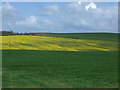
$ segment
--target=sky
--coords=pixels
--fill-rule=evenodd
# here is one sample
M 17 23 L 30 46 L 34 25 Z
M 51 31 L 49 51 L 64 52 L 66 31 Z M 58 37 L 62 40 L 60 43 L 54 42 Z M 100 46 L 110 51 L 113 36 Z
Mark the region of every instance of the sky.
M 102 32 L 117 33 L 118 31 L 118 3 L 112 2 L 86 2 L 88 3 L 82 2 L 39 2 L 14 2 L 8 3 L 10 2 L 6 3 L 2 3 L 2 5 L 0 5 L 0 10 L 2 10 L 2 26 L 2 30 L 11 30 L 15 32 L 42 32 L 61 33 L 82 33 L 91 32 Z

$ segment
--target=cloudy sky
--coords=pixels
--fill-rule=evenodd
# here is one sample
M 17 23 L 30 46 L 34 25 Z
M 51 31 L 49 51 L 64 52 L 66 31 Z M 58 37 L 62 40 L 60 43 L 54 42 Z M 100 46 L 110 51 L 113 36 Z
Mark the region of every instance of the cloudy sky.
M 106 2 L 102 3 L 102 2 L 93 3 L 87 2 L 89 3 L 83 3 L 79 2 L 79 3 L 60 2 L 54 3 L 56 2 L 35 2 L 37 3 L 29 2 L 16 2 L 12 3 L 2 3 L 2 18 L 3 30 L 11 30 L 17 32 L 43 32 L 62 33 L 70 33 L 97 32 L 112 32 L 117 33 L 118 31 L 118 4 L 116 3 L 111 2 L 111 3 Z

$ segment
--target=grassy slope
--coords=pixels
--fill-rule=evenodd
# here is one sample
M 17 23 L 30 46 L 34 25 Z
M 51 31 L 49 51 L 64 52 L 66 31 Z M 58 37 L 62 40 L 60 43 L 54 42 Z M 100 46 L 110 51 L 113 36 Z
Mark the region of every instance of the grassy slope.
M 2 36 L 3 42 L 2 41 L 3 46 L 2 49 L 14 49 L 31 50 L 48 50 L 65 51 L 78 51 L 89 50 L 93 50 L 110 51 L 117 50 L 117 35 L 111 34 L 107 34 L 105 39 L 105 35 L 103 39 L 103 35 L 102 34 L 100 39 L 100 35 L 94 34 L 88 34 L 88 37 L 85 33 L 85 37 L 84 34 L 51 34 L 47 36 L 52 36 L 54 37 L 52 37 L 42 36 L 29 36 L 25 35 L 17 36 L 18 35 L 12 36 Z M 111 39 L 111 42 L 110 40 L 106 41 L 106 40 L 112 38 L 110 37 L 115 37 Z M 85 39 L 88 38 L 89 38 L 89 40 Z M 63 38 L 66 37 L 68 38 Z M 56 36 L 55 38 L 54 36 Z M 93 38 L 94 36 L 94 40 Z
M 3 54 L 3 87 L 26 87 L 31 88 L 29 87 L 35 88 L 39 88 L 37 87 L 44 88 L 73 88 L 71 87 L 79 88 L 77 87 L 82 88 L 111 87 L 117 87 L 117 78 L 118 80 L 117 71 L 117 52 L 94 51 L 77 52 L 69 51 L 29 51 L 9 50 L 5 51 L 4 49 Z
M 112 48 L 116 48 L 117 40 L 117 34 L 98 35 L 96 34 L 93 35 L 89 34 L 86 35 L 82 34 L 50 34 L 51 38 L 47 37 L 46 38 L 48 39 L 44 39 L 42 43 L 45 43 L 42 45 L 51 44 L 55 44 L 59 45 L 62 43 L 63 46 L 63 43 L 58 39 L 62 38 L 62 40 L 64 39 L 64 46 L 66 45 L 70 45 L 70 47 L 72 43 L 72 48 L 76 45 L 80 44 L 80 46 L 92 41 L 92 45 L 93 43 L 97 43 L 97 47 L 98 47 L 100 43 L 100 48 L 104 48 L 106 47 L 110 49 L 112 51 L 107 51 L 95 49 L 98 51 L 89 50 L 89 51 L 68 51 L 63 51 L 60 49 L 56 49 L 59 51 L 44 51 L 36 50 L 38 51 L 26 50 L 3 50 L 3 87 L 26 87 L 31 88 L 29 87 L 35 88 L 39 87 L 44 88 L 71 88 L 73 87 L 78 88 L 76 87 L 85 88 L 106 87 L 117 87 L 117 78 L 118 80 L 117 72 L 118 74 L 117 67 L 118 69 L 117 52 Z M 27 47 L 25 46 L 29 46 L 33 48 L 33 46 L 30 46 L 34 39 L 29 39 L 21 38 L 22 44 L 21 45 Z M 79 42 L 79 39 L 83 39 L 86 41 L 84 42 Z M 35 41 L 39 42 L 40 39 L 39 38 Z M 86 48 L 89 46 L 88 44 L 84 47 Z M 57 47 L 48 47 L 53 48 L 52 50 Z M 74 45 L 73 42 L 78 42 Z M 60 42 L 53 42 L 57 40 Z M 18 44 L 18 46 L 20 47 L 20 44 Z M 28 44 L 23 44 L 23 43 L 27 43 Z M 70 40 L 69 44 L 68 40 Z M 59 38 L 54 38 L 57 37 Z M 114 38 L 109 38 L 112 37 Z M 48 40 L 47 42 L 45 41 Z
M 49 36 L 54 37 L 61 37 L 70 38 L 77 39 L 90 40 L 97 40 L 108 41 L 112 41 L 116 42 L 118 39 L 118 37 L 120 34 L 114 33 L 53 33 L 49 34 Z

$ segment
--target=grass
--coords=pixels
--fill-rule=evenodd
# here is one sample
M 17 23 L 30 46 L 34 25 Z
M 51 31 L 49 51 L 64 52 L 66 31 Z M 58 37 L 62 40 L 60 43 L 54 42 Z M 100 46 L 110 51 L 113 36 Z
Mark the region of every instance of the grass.
M 109 41 L 114 41 L 114 42 L 118 41 L 118 37 L 120 34 L 116 33 L 53 33 L 49 34 L 49 36 L 54 37 L 58 37 L 71 38 L 76 39 L 89 40 L 96 40 Z
M 99 33 L 93 34 L 74 34 L 76 33 L 70 34 L 57 34 L 53 33 L 55 34 L 50 34 L 47 36 L 37 36 L 23 35 L 1 36 L 0 37 L 2 37 L 2 43 L 3 47 L 0 48 L 3 52 L 2 51 L 3 81 L 3 88 L 107 88 L 111 88 L 118 87 L 118 46 L 117 48 L 118 42 L 118 34 Z
M 117 84 L 118 77 L 117 68 L 117 52 L 115 51 L 82 51 L 78 52 L 72 51 L 47 51 L 21 50 L 3 50 L 3 87 L 14 88 L 22 88 L 20 87 L 29 88 L 94 88 L 113 87 L 117 87 L 118 83 Z

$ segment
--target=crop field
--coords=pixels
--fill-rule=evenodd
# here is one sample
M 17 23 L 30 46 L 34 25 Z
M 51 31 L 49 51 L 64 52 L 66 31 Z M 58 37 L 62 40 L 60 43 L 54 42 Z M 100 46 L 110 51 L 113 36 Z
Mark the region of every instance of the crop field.
M 1 50 L 2 48 L 3 79 L 3 88 L 113 88 L 118 87 L 118 42 L 117 40 L 118 34 L 97 34 L 93 33 L 95 34 L 50 34 L 46 36 L 39 36 L 23 35 L 1 36 L 0 37 L 2 37 L 2 41 L 1 43 L 2 45 Z
M 53 37 L 39 36 L 35 36 L 21 35 L 23 36 L 19 35 L 14 35 L 16 36 L 1 36 L 2 38 L 2 45 L 1 49 L 10 49 L 15 50 L 13 49 L 22 50 L 51 50 L 55 51 L 53 50 L 62 51 L 75 51 L 92 50 L 109 51 L 113 51 L 117 50 L 117 48 L 118 42 L 109 41 L 95 40 L 89 40 L 77 39 L 69 38 L 57 37 Z

